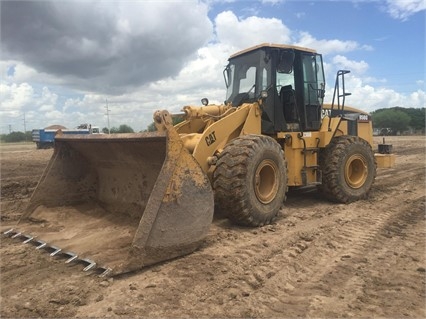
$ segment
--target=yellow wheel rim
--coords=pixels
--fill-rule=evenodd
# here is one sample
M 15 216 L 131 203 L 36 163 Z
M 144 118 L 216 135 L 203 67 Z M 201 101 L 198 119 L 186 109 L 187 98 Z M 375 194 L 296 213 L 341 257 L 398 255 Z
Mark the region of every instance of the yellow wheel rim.
M 279 172 L 278 168 L 275 162 L 271 160 L 267 159 L 263 160 L 257 168 L 255 174 L 255 188 L 254 186 L 256 196 L 261 203 L 266 204 L 271 202 L 276 197 L 279 186 L 278 174 Z
M 345 165 L 345 170 L 344 172 L 346 181 L 349 186 L 355 189 L 361 188 L 364 184 L 367 178 L 368 174 L 368 167 L 367 162 L 365 158 L 359 154 L 351 156 L 348 160 Z

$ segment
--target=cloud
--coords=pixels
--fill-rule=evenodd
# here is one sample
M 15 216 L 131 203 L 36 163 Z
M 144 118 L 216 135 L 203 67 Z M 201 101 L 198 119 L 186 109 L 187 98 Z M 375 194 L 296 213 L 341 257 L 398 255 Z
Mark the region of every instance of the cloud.
M 422 11 L 426 10 L 426 0 L 386 0 L 386 6 L 387 4 L 386 10 L 392 18 L 397 19 L 404 21 L 414 14 Z
M 320 40 L 315 38 L 307 32 L 300 32 L 298 40 L 296 41 L 296 45 L 310 48 L 315 49 L 325 55 L 333 53 L 345 53 L 356 50 L 372 50 L 372 47 L 367 45 L 360 45 L 358 42 L 349 40 L 345 41 L 336 39 L 330 40 L 324 39 Z
M 306 13 L 304 12 L 296 12 L 295 14 L 296 18 L 301 19 L 305 17 L 306 15 Z
M 232 11 L 226 11 L 217 15 L 215 19 L 215 28 L 217 39 L 217 41 L 225 45 L 229 45 L 238 50 L 258 44 L 266 42 L 281 43 L 291 43 L 291 32 L 289 28 L 283 24 L 281 20 L 274 18 L 263 18 L 252 16 L 240 20 Z
M 284 0 L 261 0 L 259 1 L 263 4 L 275 5 L 280 4 L 284 2 Z
M 377 109 L 399 106 L 404 107 L 413 107 L 418 108 L 426 105 L 426 98 L 425 91 L 419 90 L 410 94 L 403 94 L 391 89 L 381 86 L 372 86 L 368 77 L 367 78 L 351 73 L 345 76 L 346 91 L 351 93 L 351 95 L 346 97 L 345 105 L 355 107 L 368 112 L 371 112 Z M 329 87 L 327 89 L 326 102 L 330 104 L 333 94 L 333 88 Z
M 363 86 L 356 87 L 351 90 L 352 95 L 347 99 L 351 104 L 359 108 L 369 112 L 373 111 L 377 109 L 397 106 L 408 107 L 412 107 L 414 101 L 393 90 L 385 88 L 376 88 L 372 86 L 368 85 L 361 85 Z
M 335 80 L 337 70 L 346 69 L 352 71 L 345 75 L 345 87 L 346 93 L 351 93 L 351 95 L 346 97 L 345 101 L 345 105 L 355 107 L 368 112 L 371 112 L 377 109 L 397 106 L 406 107 L 414 107 L 418 108 L 426 105 L 426 100 L 425 91 L 421 89 L 409 94 L 403 94 L 392 89 L 385 87 L 387 83 L 386 79 L 378 79 L 368 75 L 369 64 L 364 61 L 351 60 L 344 56 L 340 55 L 336 55 L 329 60 L 331 61 L 323 63 L 326 76 L 326 90 L 325 103 L 331 103 L 333 96 Z
M 332 63 L 339 69 L 345 69 L 352 70 L 350 71 L 359 75 L 363 74 L 368 70 L 369 64 L 364 61 L 356 61 L 350 60 L 347 58 L 343 56 L 339 55 L 336 56 L 332 58 Z
M 37 109 L 42 112 L 48 112 L 55 111 L 55 109 L 58 99 L 58 95 L 54 93 L 51 92 L 48 87 L 43 87 L 41 96 L 37 98 L 37 102 L 35 106 L 39 108 Z
M 2 106 L 2 110 L 7 114 L 18 115 L 19 111 L 31 106 L 34 94 L 33 88 L 30 84 L 26 83 L 22 83 L 18 85 L 14 84 L 10 85 L 0 84 L 0 101 Z
M 38 71 L 60 77 L 66 84 L 85 91 L 111 92 L 119 93 L 146 83 L 177 74 L 194 53 L 210 39 L 212 32 L 212 24 L 207 15 L 207 5 L 194 0 L 183 2 L 108 2 L 88 1 L 82 2 L 36 1 L 10 1 L 2 2 L 1 18 L 2 46 L 3 59 L 18 60 Z

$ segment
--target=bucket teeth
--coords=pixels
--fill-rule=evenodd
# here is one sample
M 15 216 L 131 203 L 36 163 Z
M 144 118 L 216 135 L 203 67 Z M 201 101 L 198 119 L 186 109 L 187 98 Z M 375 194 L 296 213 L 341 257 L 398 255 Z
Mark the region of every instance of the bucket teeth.
M 34 239 L 34 237 L 32 236 L 27 235 L 26 237 L 28 238 L 22 242 L 25 244 L 28 243 Z
M 10 235 L 8 234 L 13 233 L 14 229 L 12 228 L 2 233 L 5 235 Z
M 20 236 L 21 236 L 21 232 L 16 232 L 15 234 L 10 237 L 12 238 L 16 238 Z
M 96 262 L 93 261 L 89 259 L 81 259 L 81 262 L 89 264 L 83 269 L 84 272 L 88 271 L 93 268 L 96 267 Z
M 104 267 L 98 269 L 103 270 L 103 272 L 98 276 L 102 278 L 108 276 L 112 271 L 112 269 L 110 268 L 102 268 Z
M 42 249 L 42 248 L 46 247 L 47 243 L 43 241 L 40 240 L 36 241 L 40 244 L 35 248 L 38 250 Z
M 74 253 L 70 252 L 65 252 L 64 255 L 69 256 L 69 260 L 68 258 L 65 262 L 66 264 L 70 263 L 78 258 L 78 255 Z
M 50 256 L 61 256 L 67 258 L 65 262 L 67 264 L 73 262 L 85 264 L 83 270 L 85 272 L 92 270 L 99 274 L 99 277 L 105 277 L 112 273 L 112 269 L 108 267 L 99 267 L 96 262 L 90 259 L 86 258 L 79 258 L 78 254 L 70 251 L 64 251 L 60 248 L 56 246 L 52 245 L 29 234 L 25 234 L 12 228 L 8 230 L 3 232 L 3 235 L 7 236 L 11 238 L 15 238 L 22 239 L 24 244 L 28 243 L 34 245 L 37 250 L 44 250 L 48 252 Z
M 50 253 L 50 256 L 54 256 L 58 254 L 58 253 L 62 251 L 62 249 L 55 246 L 50 246 L 50 250 L 51 249 L 54 251 Z

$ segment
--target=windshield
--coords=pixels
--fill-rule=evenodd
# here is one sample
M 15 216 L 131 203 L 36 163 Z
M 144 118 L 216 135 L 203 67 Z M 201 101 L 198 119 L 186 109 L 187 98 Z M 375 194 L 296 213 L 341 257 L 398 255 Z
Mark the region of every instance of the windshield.
M 237 106 L 244 102 L 254 100 L 259 96 L 261 91 L 267 89 L 271 82 L 270 61 L 263 50 L 257 50 L 231 59 L 224 72 L 225 80 L 227 87 L 226 102 L 230 102 L 235 106 Z

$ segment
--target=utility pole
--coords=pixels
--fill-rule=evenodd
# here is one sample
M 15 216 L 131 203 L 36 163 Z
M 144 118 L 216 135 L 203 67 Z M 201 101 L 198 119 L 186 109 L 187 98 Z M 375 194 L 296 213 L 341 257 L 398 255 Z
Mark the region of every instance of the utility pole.
M 106 98 L 106 108 L 105 106 L 106 110 L 106 114 L 104 115 L 107 115 L 108 127 L 108 134 L 110 134 L 110 124 L 109 115 L 110 111 L 108 107 L 108 102 Z
M 26 126 L 25 111 L 23 114 L 23 120 L 24 128 L 25 140 L 26 142 Z
M 23 121 L 24 129 L 24 133 L 26 133 L 26 124 L 25 111 L 23 114 Z
M 9 134 L 11 134 L 12 130 L 12 126 L 10 124 L 8 125 L 9 129 Z

